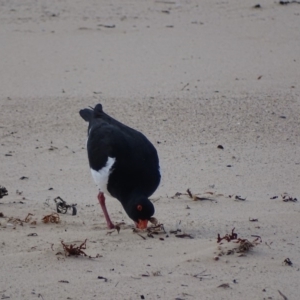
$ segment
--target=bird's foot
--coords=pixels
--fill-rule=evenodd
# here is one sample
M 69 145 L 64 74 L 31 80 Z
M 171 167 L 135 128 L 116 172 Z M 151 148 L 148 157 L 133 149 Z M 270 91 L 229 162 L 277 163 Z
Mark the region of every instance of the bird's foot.
M 111 222 L 109 223 L 108 221 L 107 224 L 108 229 L 113 229 L 117 227 Z

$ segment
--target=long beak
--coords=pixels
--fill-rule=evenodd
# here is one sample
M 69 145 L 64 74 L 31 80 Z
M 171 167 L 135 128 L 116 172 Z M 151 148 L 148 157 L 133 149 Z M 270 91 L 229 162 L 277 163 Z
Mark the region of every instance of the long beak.
M 146 229 L 147 228 L 148 220 L 140 220 L 139 218 L 138 223 L 136 223 L 137 228 L 142 229 Z

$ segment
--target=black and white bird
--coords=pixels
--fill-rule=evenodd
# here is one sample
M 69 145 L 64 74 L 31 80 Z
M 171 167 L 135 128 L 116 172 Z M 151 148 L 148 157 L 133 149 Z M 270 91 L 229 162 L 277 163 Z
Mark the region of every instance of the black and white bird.
M 94 108 L 86 108 L 79 111 L 80 115 L 85 121 L 89 122 L 88 129 L 87 152 L 92 176 L 99 188 L 98 200 L 105 216 L 108 228 L 113 229 L 114 225 L 111 220 L 107 211 L 105 203 L 105 194 L 109 195 L 119 200 L 129 217 L 135 222 L 137 227 L 143 229 L 147 227 L 147 222 L 153 215 L 155 211 L 154 206 L 148 197 L 152 195 L 159 185 L 161 177 L 157 152 L 153 145 L 142 133 L 123 124 L 104 113 L 101 104 L 97 104 Z

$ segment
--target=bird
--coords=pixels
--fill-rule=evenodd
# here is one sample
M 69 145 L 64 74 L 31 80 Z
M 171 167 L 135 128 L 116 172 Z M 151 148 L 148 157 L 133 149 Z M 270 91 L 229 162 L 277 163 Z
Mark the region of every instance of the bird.
M 98 200 L 106 220 L 107 226 L 110 230 L 116 227 L 111 220 L 106 207 L 105 200 L 105 194 L 115 198 L 121 203 L 126 213 L 134 222 L 137 228 L 142 229 L 147 228 L 148 222 L 155 213 L 155 209 L 153 204 L 149 199 L 159 186 L 161 178 L 158 153 L 153 144 L 149 141 L 145 135 L 140 132 L 121 123 L 104 112 L 101 104 L 99 103 L 94 108 L 90 107 L 80 110 L 79 114 L 88 124 L 87 155 L 92 176 L 99 189 Z

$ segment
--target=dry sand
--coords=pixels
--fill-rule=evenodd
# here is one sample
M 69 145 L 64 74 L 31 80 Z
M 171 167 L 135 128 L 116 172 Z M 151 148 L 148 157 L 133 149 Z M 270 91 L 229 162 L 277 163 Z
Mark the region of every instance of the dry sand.
M 0 76 L 1 88 L 0 103 L 1 165 L 0 184 L 8 189 L 9 195 L 1 199 L 0 210 L 6 218 L 0 218 L 0 299 L 287 299 L 300 299 L 300 202 L 283 202 L 280 195 L 286 192 L 299 199 L 300 154 L 299 146 L 300 83 L 300 5 L 296 3 L 284 5 L 271 1 L 260 1 L 261 8 L 254 10 L 255 1 L 136 1 L 132 0 L 122 1 L 50 1 L 17 0 L 0 2 Z M 132 222 L 115 199 L 108 199 L 107 206 L 114 222 L 125 222 L 120 231 L 107 235 L 105 221 L 96 198 L 97 190 L 90 175 L 85 146 L 87 127 L 78 114 L 79 109 L 102 102 L 105 111 L 126 124 L 142 131 L 158 148 L 163 179 L 154 196 L 157 219 L 164 224 L 167 233 L 144 239 L 131 231 Z M 253 241 L 252 235 L 260 235 L 263 241 L 243 256 L 238 253 L 216 257 L 234 244 L 225 242 L 220 247 L 216 236 L 230 233 L 233 227 L 240 237 Z M 61 224 L 42 224 L 42 217 L 55 211 L 54 199 L 58 195 L 69 203 L 77 203 L 78 215 L 61 214 Z M 100 258 L 70 257 L 55 254 L 64 251 L 60 242 L 79 244 L 87 239 L 86 254 Z M 185 193 L 188 187 L 192 192 L 208 196 L 217 201 L 194 201 L 186 195 L 170 198 L 177 192 Z M 24 219 L 30 213 L 37 224 L 14 224 L 10 217 Z M 195 238 L 178 238 L 169 232 L 176 229 Z M 241 195 L 246 201 L 235 200 L 228 195 Z M 287 258 L 291 258 L 292 267 L 282 263 Z M 259 220 L 250 223 L 249 218 Z

